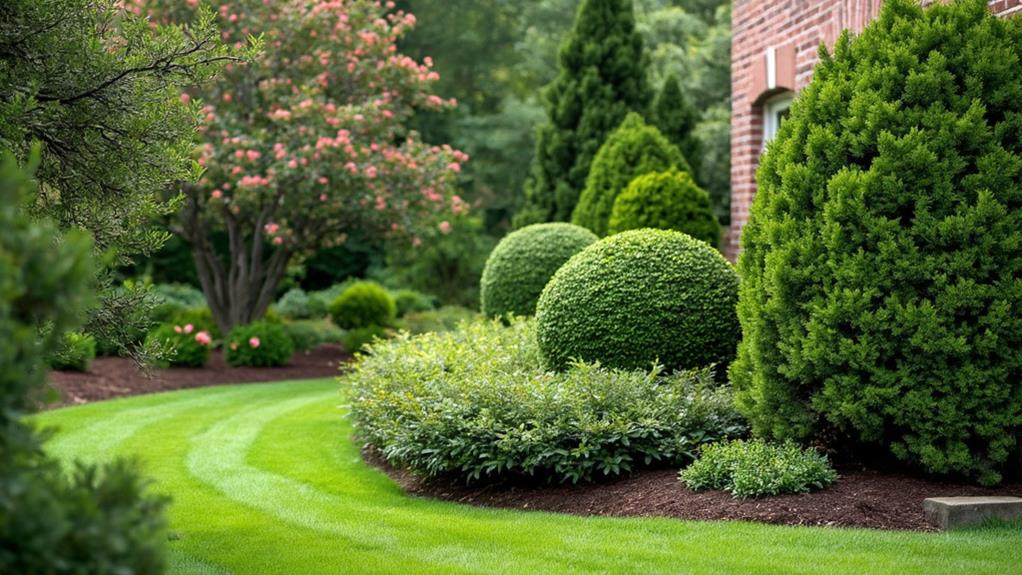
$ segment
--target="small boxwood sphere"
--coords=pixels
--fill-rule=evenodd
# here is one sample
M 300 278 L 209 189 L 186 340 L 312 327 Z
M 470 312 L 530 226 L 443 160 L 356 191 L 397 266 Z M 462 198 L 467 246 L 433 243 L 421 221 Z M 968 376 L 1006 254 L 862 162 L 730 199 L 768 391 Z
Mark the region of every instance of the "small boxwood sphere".
M 573 257 L 557 271 L 542 293 L 537 308 L 537 334 L 539 346 L 549 368 L 562 369 L 573 360 L 598 361 L 607 366 L 627 369 L 646 368 L 657 361 L 670 371 L 714 364 L 727 364 L 734 356 L 740 332 L 736 311 L 738 276 L 721 254 L 704 242 L 675 231 L 646 229 L 628 231 L 604 239 Z
M 653 228 L 679 231 L 717 247 L 720 239 L 720 226 L 713 211 L 709 195 L 697 185 L 689 174 L 675 169 L 664 172 L 647 174 L 636 178 L 615 201 L 609 222 L 608 233 L 615 234 L 632 229 Z
M 508 235 L 499 243 L 488 258 L 481 279 L 481 310 L 488 317 L 504 316 L 508 314 L 527 316 L 533 315 L 541 292 L 555 272 L 571 257 L 598 240 L 597 236 L 583 227 L 565 223 L 547 223 L 527 226 Z
M 329 311 L 335 324 L 344 329 L 355 329 L 373 326 L 382 326 L 391 324 L 396 318 L 397 310 L 394 299 L 386 289 L 375 282 L 367 281 L 361 281 L 353 284 L 340 294 L 330 306 Z

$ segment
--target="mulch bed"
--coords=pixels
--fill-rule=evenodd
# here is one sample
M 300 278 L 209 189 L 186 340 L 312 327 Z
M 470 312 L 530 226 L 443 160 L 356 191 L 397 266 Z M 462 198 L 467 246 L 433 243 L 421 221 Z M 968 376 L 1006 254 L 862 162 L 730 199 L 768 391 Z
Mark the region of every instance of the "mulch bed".
M 88 373 L 50 372 L 50 382 L 60 393 L 62 400 L 48 407 L 82 404 L 106 399 L 180 389 L 239 383 L 252 383 L 321 378 L 339 375 L 340 367 L 351 359 L 351 355 L 336 345 L 323 345 L 317 349 L 307 352 L 295 354 L 288 366 L 271 368 L 232 367 L 226 364 L 220 351 L 214 351 L 207 366 L 203 368 L 154 369 L 145 374 L 132 360 L 123 358 L 96 358 Z
M 854 527 L 893 530 L 936 531 L 927 521 L 922 506 L 923 500 L 929 497 L 991 495 L 1022 496 L 1022 484 L 1005 484 L 995 488 L 936 482 L 899 474 L 888 474 L 861 468 L 839 467 L 840 479 L 828 489 L 809 494 L 741 500 L 721 491 L 692 492 L 678 480 L 677 470 L 644 470 L 624 479 L 584 486 L 464 486 L 422 481 L 406 471 L 393 468 L 370 450 L 363 450 L 363 456 L 370 464 L 384 471 L 412 495 L 486 507 L 545 511 L 588 516 L 667 517 L 692 520 L 744 520 L 776 524 L 805 526 Z

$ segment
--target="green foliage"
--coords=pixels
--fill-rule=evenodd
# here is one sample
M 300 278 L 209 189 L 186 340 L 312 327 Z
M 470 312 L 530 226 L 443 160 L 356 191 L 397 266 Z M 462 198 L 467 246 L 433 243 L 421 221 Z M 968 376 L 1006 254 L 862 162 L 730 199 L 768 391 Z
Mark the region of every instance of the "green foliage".
M 720 227 L 714 214 L 708 194 L 697 186 L 689 174 L 675 170 L 665 172 L 648 174 L 636 178 L 615 200 L 608 224 L 608 234 L 612 235 L 626 230 L 646 228 L 665 229 L 679 231 L 717 247 L 720 239 Z
M 295 350 L 294 344 L 282 324 L 260 320 L 247 325 L 234 328 L 230 333 L 224 345 L 225 359 L 230 366 L 273 367 L 286 365 L 290 360 Z
M 541 292 L 555 272 L 571 257 L 598 240 L 594 234 L 585 228 L 566 223 L 533 224 L 511 233 L 502 240 L 489 256 L 481 280 L 481 309 L 483 314 L 489 317 L 512 315 L 533 316 Z
M 698 114 L 691 103 L 683 96 L 677 76 L 672 74 L 665 81 L 653 104 L 653 123 L 664 135 L 668 140 L 676 146 L 690 163 L 690 172 L 694 180 L 699 180 L 698 169 L 702 155 L 701 144 L 694 131 L 699 118 Z
M 392 296 L 395 302 L 397 312 L 397 316 L 402 318 L 411 313 L 427 312 L 436 308 L 434 297 L 415 290 L 406 288 L 392 292 Z
M 541 295 L 537 308 L 538 342 L 548 366 L 563 371 L 573 360 L 596 361 L 613 368 L 642 369 L 657 363 L 671 370 L 701 367 L 713 364 L 726 365 L 733 358 L 740 331 L 735 311 L 739 277 L 721 254 L 706 244 L 682 233 L 663 230 L 632 230 L 604 239 L 571 258 L 553 277 Z
M 700 458 L 680 473 L 680 479 L 692 490 L 714 489 L 727 491 L 738 498 L 760 497 L 796 493 L 805 493 L 827 487 L 838 479 L 838 475 L 831 466 L 828 458 L 812 449 L 804 449 L 791 442 L 780 445 L 769 444 L 761 440 L 735 440 L 702 446 Z
M 305 291 L 300 288 L 292 288 L 283 295 L 278 301 L 276 305 L 277 312 L 284 318 L 293 320 L 300 319 L 314 319 L 324 317 L 327 311 L 327 306 L 325 301 L 321 298 L 309 296 Z
M 344 332 L 324 318 L 325 319 L 301 320 L 284 323 L 283 327 L 292 341 L 297 352 L 303 352 L 311 350 L 325 343 L 339 344 L 343 342 Z
M 0 7 L 0 150 L 10 150 L 23 166 L 35 144 L 41 147 L 41 162 L 35 176 L 41 184 L 32 204 L 32 215 L 54 219 L 61 229 L 84 229 L 91 235 L 104 264 L 125 265 L 137 254 L 147 254 L 159 248 L 170 235 L 152 224 L 175 209 L 176 202 L 164 200 L 163 194 L 181 182 L 193 181 L 200 175 L 193 160 L 193 139 L 200 116 L 200 105 L 184 105 L 179 98 L 182 87 L 210 79 L 230 57 L 208 8 L 192 27 L 153 26 L 147 18 L 122 10 L 121 3 L 110 0 L 7 0 Z M 99 297 L 89 310 L 85 330 L 111 348 L 145 359 L 148 354 L 133 344 L 149 327 L 146 311 L 152 306 L 142 292 L 114 290 L 108 267 L 99 266 Z
M 212 337 L 208 331 L 200 329 L 189 323 L 167 323 L 159 326 L 150 332 L 147 338 L 151 344 L 161 346 L 169 351 L 166 358 L 162 363 L 174 367 L 203 367 L 207 363 L 212 345 Z
M 22 207 L 30 205 L 35 188 L 31 176 L 18 168 L 14 158 L 6 154 L 0 162 L 0 363 L 0 573 L 92 573 L 105 572 L 158 573 L 162 571 L 164 543 L 162 500 L 145 495 L 142 483 L 132 468 L 120 463 L 99 467 L 81 466 L 70 476 L 42 451 L 42 437 L 22 419 L 35 402 L 46 380 L 45 358 L 59 349 L 66 331 L 76 327 L 90 301 L 88 291 L 95 274 L 90 259 L 91 243 L 84 232 L 60 233 L 54 225 L 27 217 Z M 36 162 L 30 158 L 30 173 Z
M 759 190 L 742 237 L 740 316 L 745 336 L 731 373 L 741 405 L 762 437 L 802 440 L 814 437 L 869 446 L 936 474 L 970 474 L 987 483 L 997 482 L 1022 430 L 1022 234 L 1022 19 L 996 19 L 982 0 L 967 0 L 923 9 L 909 0 L 891 0 L 859 38 L 841 37 L 832 56 L 825 55 L 764 158 L 758 175 Z
M 157 284 L 151 289 L 155 297 L 160 303 L 166 303 L 170 302 L 179 304 L 184 308 L 198 308 L 206 306 L 207 303 L 205 297 L 201 291 L 193 286 L 185 284 L 172 284 Z
M 582 0 L 572 30 L 564 40 L 559 53 L 559 74 L 544 92 L 548 120 L 537 132 L 536 149 L 530 176 L 525 186 L 526 205 L 515 219 L 516 227 L 548 221 L 567 221 L 571 217 L 597 151 L 609 133 L 617 127 L 629 112 L 647 113 L 652 97 L 647 77 L 648 59 L 641 36 L 636 32 L 632 0 Z
M 478 313 L 470 309 L 457 306 L 445 306 L 438 309 L 408 314 L 399 320 L 397 326 L 399 330 L 406 331 L 414 335 L 442 331 L 450 331 L 456 328 L 462 322 L 471 320 L 477 317 Z
M 607 235 L 608 222 L 616 198 L 637 176 L 674 169 L 689 171 L 688 163 L 679 150 L 656 128 L 646 124 L 638 114 L 630 114 L 607 139 L 597 153 L 584 189 L 572 216 L 572 223 L 588 228 L 601 237 Z
M 368 351 L 368 345 L 379 339 L 382 340 L 390 337 L 392 333 L 387 327 L 376 325 L 369 325 L 369 326 L 350 329 L 345 332 L 342 338 L 342 345 L 347 352 L 352 353 L 360 353 Z
M 436 296 L 437 300 L 444 305 L 477 306 L 479 301 L 479 281 L 488 255 L 496 243 L 495 239 L 484 233 L 480 218 L 462 214 L 449 220 L 450 232 L 425 239 L 420 246 L 410 249 L 406 246 L 391 246 L 387 255 L 387 265 L 384 269 L 372 272 L 370 276 L 387 286 L 410 288 Z
M 87 372 L 96 355 L 96 341 L 91 335 L 78 332 L 66 332 L 61 346 L 52 354 L 48 358 L 49 367 L 54 370 Z
M 329 312 L 335 324 L 344 329 L 354 329 L 390 325 L 395 320 L 397 311 L 395 302 L 388 291 L 376 282 L 366 281 L 361 281 L 353 284 L 338 296 L 329 307 Z
M 667 376 L 659 371 L 621 371 L 590 364 L 573 364 L 564 374 L 546 372 L 535 340 L 535 321 L 519 319 L 506 328 L 501 322 L 479 320 L 461 325 L 458 330 L 412 337 L 406 334 L 372 347 L 370 355 L 360 358 L 351 374 L 342 380 L 349 393 L 359 434 L 391 462 L 427 477 L 452 476 L 466 481 L 530 478 L 542 481 L 579 483 L 623 475 L 650 463 L 677 464 L 691 459 L 700 444 L 733 436 L 743 430 L 727 388 L 716 388 L 707 370 Z

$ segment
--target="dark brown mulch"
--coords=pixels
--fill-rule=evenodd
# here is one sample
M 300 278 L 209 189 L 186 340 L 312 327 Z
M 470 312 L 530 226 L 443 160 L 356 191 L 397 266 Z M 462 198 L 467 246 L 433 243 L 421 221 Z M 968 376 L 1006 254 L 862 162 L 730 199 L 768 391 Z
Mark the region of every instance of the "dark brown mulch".
M 741 500 L 721 491 L 692 492 L 678 480 L 677 470 L 643 470 L 628 478 L 591 485 L 538 487 L 506 486 L 464 486 L 421 481 L 410 473 L 389 466 L 368 449 L 362 454 L 370 464 L 383 470 L 412 495 L 486 507 L 547 511 L 587 516 L 620 516 L 665 517 L 694 520 L 744 520 L 776 524 L 808 526 L 855 527 L 894 530 L 934 531 L 923 513 L 922 502 L 929 497 L 976 495 L 999 495 L 1022 496 L 1022 484 L 1007 484 L 994 488 L 936 482 L 898 474 L 887 474 L 860 468 L 838 468 L 841 478 L 828 489 L 808 494 Z
M 328 344 L 308 352 L 296 353 L 288 366 L 272 368 L 231 367 L 226 364 L 220 351 L 214 351 L 207 366 L 202 368 L 153 369 L 148 374 L 141 372 L 133 361 L 123 358 L 96 358 L 88 373 L 50 372 L 50 382 L 60 393 L 63 400 L 48 407 L 81 404 L 119 397 L 174 390 L 237 383 L 251 383 L 320 378 L 338 375 L 341 366 L 351 359 L 351 355 L 338 346 Z

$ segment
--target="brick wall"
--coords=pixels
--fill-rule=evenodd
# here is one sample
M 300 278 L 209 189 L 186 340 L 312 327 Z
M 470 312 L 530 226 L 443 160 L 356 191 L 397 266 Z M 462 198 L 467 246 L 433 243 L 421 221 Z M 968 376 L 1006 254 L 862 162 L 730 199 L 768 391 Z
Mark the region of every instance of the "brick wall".
M 756 190 L 755 173 L 762 148 L 763 128 L 763 102 L 772 96 L 789 91 L 796 92 L 808 84 L 816 61 L 819 43 L 825 42 L 830 49 L 843 29 L 861 31 L 879 12 L 881 0 L 733 0 L 732 23 L 731 222 L 725 242 L 725 252 L 732 260 L 737 254 L 741 228 L 748 219 L 749 207 Z M 1010 14 L 1022 11 L 1022 0 L 992 0 L 989 5 L 995 13 Z

